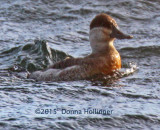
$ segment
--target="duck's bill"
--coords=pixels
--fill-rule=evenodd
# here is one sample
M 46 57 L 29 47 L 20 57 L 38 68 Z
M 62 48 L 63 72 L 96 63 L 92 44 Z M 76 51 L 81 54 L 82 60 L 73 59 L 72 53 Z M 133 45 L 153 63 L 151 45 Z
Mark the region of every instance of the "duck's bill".
M 114 26 L 113 25 L 111 36 L 112 38 L 123 39 L 132 39 L 133 37 L 133 36 L 125 34 L 118 29 Z

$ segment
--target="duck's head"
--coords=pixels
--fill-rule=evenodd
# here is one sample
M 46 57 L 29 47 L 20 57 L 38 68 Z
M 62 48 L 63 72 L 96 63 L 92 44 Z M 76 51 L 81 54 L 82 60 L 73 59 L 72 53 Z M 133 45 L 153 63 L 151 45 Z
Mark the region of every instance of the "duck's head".
M 118 26 L 115 20 L 110 16 L 104 13 L 102 13 L 98 15 L 91 21 L 90 28 L 90 42 L 92 49 L 93 52 L 102 51 L 100 50 L 105 49 L 108 45 L 113 44 L 113 42 L 116 38 L 119 39 L 130 39 L 134 37 L 126 34 L 125 34 L 118 29 Z

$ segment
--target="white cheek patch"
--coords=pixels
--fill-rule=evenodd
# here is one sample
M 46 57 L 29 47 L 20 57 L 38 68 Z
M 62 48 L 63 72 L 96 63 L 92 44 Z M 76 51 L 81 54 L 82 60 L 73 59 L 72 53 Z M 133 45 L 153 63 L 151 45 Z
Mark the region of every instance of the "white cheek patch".
M 104 29 L 102 30 L 104 34 L 105 32 L 106 36 L 108 34 L 109 36 L 112 32 L 112 30 L 106 28 L 102 28 Z
M 90 30 L 90 41 L 102 41 L 110 37 L 110 34 L 113 32 L 111 30 L 103 27 L 96 27 L 98 28 L 94 28 Z
M 96 27 L 98 28 L 94 28 L 90 30 L 90 43 L 92 50 L 92 52 L 95 52 L 100 51 L 107 47 L 111 41 L 109 41 L 110 39 L 110 35 L 112 32 L 111 30 L 103 27 Z

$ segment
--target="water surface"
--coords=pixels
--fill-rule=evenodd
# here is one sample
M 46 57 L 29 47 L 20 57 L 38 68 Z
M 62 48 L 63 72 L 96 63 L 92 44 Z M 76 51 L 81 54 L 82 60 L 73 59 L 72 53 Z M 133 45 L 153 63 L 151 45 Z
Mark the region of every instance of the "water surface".
M 157 0 L 148 1 L 148 0 L 131 1 L 123 0 L 115 1 L 117 0 L 92 0 L 94 1 L 84 0 L 79 1 L 73 0 L 30 0 L 26 1 L 16 0 L 1 0 L 0 3 L 0 88 L 0 128 L 5 130 L 10 129 L 49 129 L 66 130 L 71 129 L 79 130 L 108 129 L 112 130 L 119 129 L 151 129 L 158 130 L 160 127 L 160 98 L 159 94 L 160 90 L 160 83 L 159 79 L 160 75 L 160 34 L 160 14 L 160 2 Z M 100 12 L 104 12 L 114 17 L 122 31 L 133 35 L 135 39 L 129 40 L 115 40 L 115 46 L 121 55 L 123 64 L 122 72 L 126 72 L 130 62 L 138 65 L 138 70 L 133 73 L 114 80 L 101 80 L 97 81 L 87 80 L 64 82 L 36 82 L 32 80 L 26 79 L 26 73 L 22 73 L 21 77 L 18 77 L 19 73 L 24 72 L 27 68 L 34 72 L 34 64 L 36 69 L 43 69 L 58 57 L 60 61 L 67 56 L 80 57 L 85 56 L 91 52 L 89 41 L 89 27 L 90 21 Z M 62 109 L 69 110 L 99 109 L 108 110 L 112 110 L 112 114 L 108 115 L 102 114 L 61 114 Z M 48 42 L 48 46 L 45 44 L 44 50 L 39 44 L 34 44 L 34 39 L 42 39 Z M 12 69 L 16 67 L 21 64 L 24 68 L 18 72 L 13 72 Z M 57 113 L 55 114 L 52 112 L 43 114 L 43 110 L 51 110 L 56 109 Z M 48 47 L 51 53 L 45 50 Z M 40 109 L 41 114 L 35 111 Z M 57 56 L 56 58 L 51 56 L 51 54 Z

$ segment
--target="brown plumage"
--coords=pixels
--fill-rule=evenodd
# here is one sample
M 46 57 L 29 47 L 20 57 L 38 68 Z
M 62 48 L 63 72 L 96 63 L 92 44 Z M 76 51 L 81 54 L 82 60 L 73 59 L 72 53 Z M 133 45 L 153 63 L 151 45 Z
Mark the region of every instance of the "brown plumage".
M 90 44 L 92 49 L 92 53 L 89 55 L 83 58 L 69 58 L 51 65 L 48 69 L 49 70 L 42 71 L 38 71 L 31 74 L 30 77 L 31 78 L 39 80 L 55 81 L 60 80 L 72 80 L 85 79 L 91 77 L 95 75 L 103 74 L 104 75 L 112 74 L 115 70 L 119 70 L 121 67 L 121 60 L 120 56 L 118 52 L 114 46 L 113 43 L 116 38 L 119 39 L 130 39 L 133 37 L 123 33 L 119 30 L 117 28 L 118 26 L 115 20 L 110 16 L 106 14 L 103 13 L 98 15 L 91 21 L 90 28 Z
M 98 15 L 97 15 L 92 21 L 90 25 L 90 30 L 96 27 L 105 27 L 109 29 L 112 29 L 113 24 L 115 27 L 119 27 L 118 26 L 115 20 L 110 16 L 106 14 L 102 13 Z

